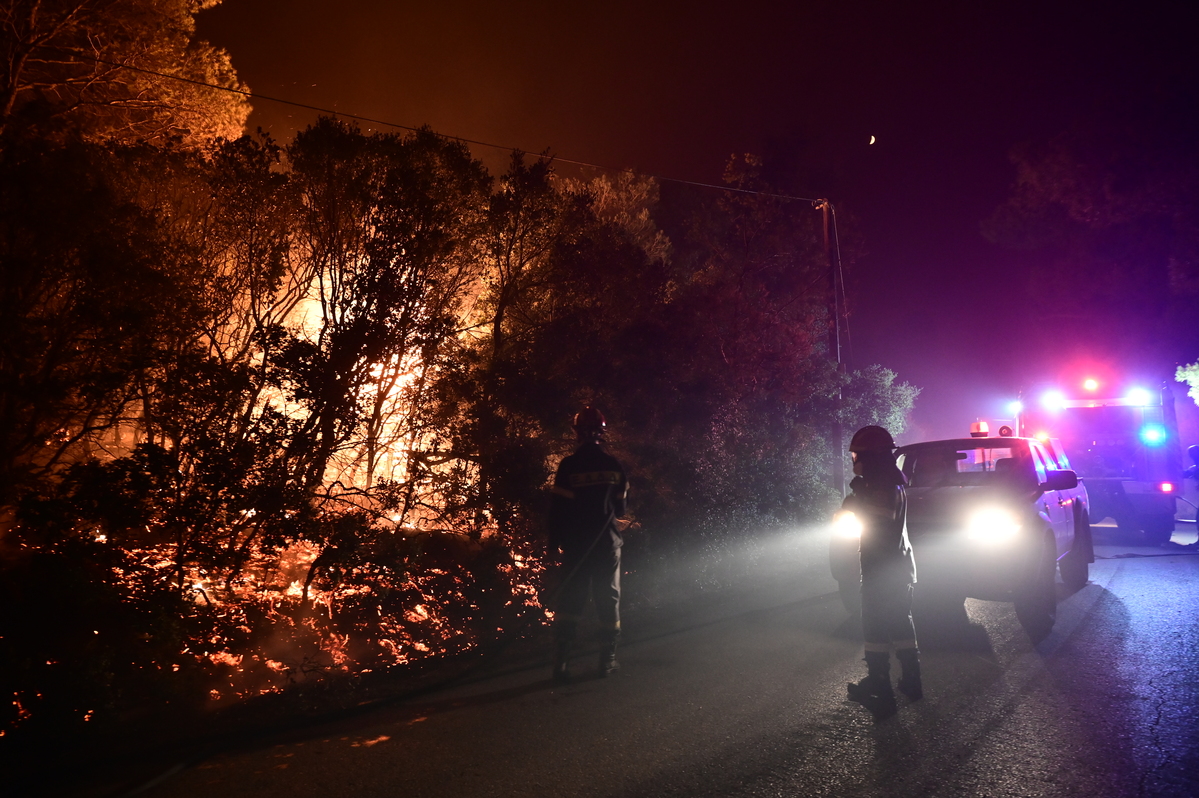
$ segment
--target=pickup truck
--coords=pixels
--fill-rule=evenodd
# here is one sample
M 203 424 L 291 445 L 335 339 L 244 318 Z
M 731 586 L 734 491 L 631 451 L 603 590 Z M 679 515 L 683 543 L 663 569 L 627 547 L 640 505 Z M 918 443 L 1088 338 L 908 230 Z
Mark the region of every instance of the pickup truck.
M 1094 561 L 1086 491 L 1074 472 L 1060 467 L 1055 454 L 1042 440 L 1008 435 L 941 440 L 911 444 L 896 450 L 897 463 L 907 479 L 908 511 L 907 526 L 917 565 L 918 591 L 961 603 L 966 597 L 1013 602 L 1018 619 L 1034 642 L 1050 633 L 1056 616 L 1056 572 L 1070 591 L 1080 590 L 1088 581 L 1090 563 Z M 852 614 L 860 611 L 860 570 L 857 550 L 860 525 L 835 518 L 830 548 L 830 564 L 846 607 Z

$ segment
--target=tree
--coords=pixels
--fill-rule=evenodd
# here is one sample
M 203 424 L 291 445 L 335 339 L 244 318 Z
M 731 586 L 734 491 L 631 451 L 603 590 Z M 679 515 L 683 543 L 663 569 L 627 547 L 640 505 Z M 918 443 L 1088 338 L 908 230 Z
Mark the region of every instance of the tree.
M 220 0 L 1 0 L 0 5 L 0 130 L 56 140 L 75 137 L 91 141 L 163 141 L 178 139 L 193 147 L 218 137 L 237 138 L 250 111 L 246 96 L 197 84 L 207 84 L 244 91 L 225 52 L 195 38 L 194 14 Z
M 1195 155 L 1189 112 L 1194 100 L 1172 96 L 1159 108 L 1135 107 L 1121 123 L 1084 122 L 1044 142 L 1025 144 L 1012 152 L 1017 178 L 1010 197 L 983 225 L 984 234 L 993 242 L 1021 251 L 1033 267 L 1027 277 L 1027 293 L 1035 322 L 1024 326 L 1045 332 L 1033 350 L 1049 352 L 1060 361 L 1063 345 L 1106 359 L 1145 365 L 1156 376 L 1163 376 L 1175 364 L 1193 359 L 1199 351 L 1199 331 L 1192 321 L 1199 296 L 1199 159 Z M 1075 333 L 1063 341 L 1063 330 Z
M 35 143 L 5 149 L 0 155 L 0 342 L 0 506 L 9 508 L 16 495 L 63 464 L 98 453 L 106 435 L 137 399 L 137 375 L 162 366 L 170 351 L 163 343 L 177 337 L 198 316 L 192 253 L 159 235 L 154 213 L 137 205 L 120 184 L 126 174 L 138 174 L 145 165 L 144 153 L 132 150 L 112 151 L 84 145 L 58 149 Z
M 488 179 L 463 145 L 447 141 L 426 130 L 405 139 L 395 136 L 366 136 L 326 118 L 300 135 L 287 151 L 304 206 L 297 242 L 310 266 L 314 281 L 309 306 L 316 333 L 312 340 L 294 339 L 287 364 L 294 399 L 304 405 L 313 435 L 312 450 L 293 449 L 303 483 L 312 487 L 323 482 L 330 459 L 365 423 L 367 484 L 371 481 L 383 412 L 401 377 L 415 377 L 438 364 L 441 346 L 457 328 L 462 303 L 478 274 L 473 240 L 481 223 Z M 363 396 L 369 386 L 375 394 Z
M 1175 377 L 1176 381 L 1183 383 L 1188 385 L 1188 394 L 1199 406 L 1199 362 L 1179 366 L 1176 370 Z
M 18 141 L 0 151 L 0 500 L 4 514 L 0 563 L 5 601 L 23 609 L 4 620 L 1 682 L 24 709 L 5 711 L 4 724 L 29 722 L 54 731 L 66 717 L 82 722 L 116 702 L 201 693 L 196 657 L 185 655 L 190 622 L 183 567 L 169 567 L 171 554 L 188 555 L 192 541 L 186 533 L 211 520 L 193 494 L 186 493 L 177 455 L 163 448 L 161 430 L 146 421 L 149 397 L 161 397 L 164 376 L 180 372 L 179 355 L 194 343 L 205 312 L 201 253 L 163 223 L 166 201 L 146 202 L 143 180 L 157 185 L 161 198 L 188 194 L 178 176 L 195 170 L 196 156 L 142 147 L 103 147 L 73 141 L 57 147 L 36 141 Z M 159 444 L 144 443 L 153 432 Z
M 428 375 L 437 372 L 446 340 L 457 330 L 460 306 L 477 272 L 471 248 L 486 191 L 486 175 L 464 148 L 424 130 L 411 136 L 364 135 L 355 128 L 324 118 L 298 136 L 286 150 L 286 172 L 280 174 L 276 147 L 247 140 L 224 144 L 195 170 L 201 179 L 180 197 L 213 198 L 208 204 L 164 214 L 162 224 L 202 249 L 205 280 L 193 288 L 205 301 L 204 314 L 149 393 L 144 407 L 157 406 L 150 426 L 177 463 L 180 495 L 189 497 L 161 528 L 177 524 L 175 561 L 180 575 L 194 564 L 230 585 L 248 567 L 302 542 L 316 553 L 303 579 L 305 596 L 319 574 L 335 586 L 337 569 L 358 556 L 359 535 L 370 539 L 384 516 L 389 528 L 421 526 L 438 514 L 426 495 L 429 479 Z
M 441 383 L 442 411 L 454 449 L 472 474 L 459 499 L 463 520 L 476 536 L 496 530 L 507 536 L 529 518 L 528 510 L 547 475 L 546 451 L 538 398 L 556 392 L 552 382 L 535 386 L 528 371 L 528 347 L 543 328 L 545 318 L 556 313 L 555 293 L 549 263 L 566 243 L 576 238 L 587 211 L 578 201 L 555 190 L 550 161 L 542 157 L 529 163 L 523 153 L 513 153 L 508 171 L 500 177 L 490 196 L 478 240 L 481 275 L 479 290 L 452 366 Z
M 823 259 L 813 213 L 771 196 L 772 188 L 762 177 L 760 159 L 749 156 L 730 160 L 725 181 L 738 188 L 765 192 L 721 195 L 689 218 L 688 226 L 672 236 L 679 261 L 676 271 L 691 275 L 678 287 L 670 333 L 677 341 L 669 376 L 679 388 L 663 419 L 682 420 L 660 428 L 675 450 L 687 454 L 692 477 L 677 487 L 678 500 L 695 509 L 708 530 L 723 530 L 734 516 L 737 524 L 767 524 L 820 512 L 827 499 L 820 475 L 828 461 L 822 450 L 838 376 L 824 353 L 825 295 Z

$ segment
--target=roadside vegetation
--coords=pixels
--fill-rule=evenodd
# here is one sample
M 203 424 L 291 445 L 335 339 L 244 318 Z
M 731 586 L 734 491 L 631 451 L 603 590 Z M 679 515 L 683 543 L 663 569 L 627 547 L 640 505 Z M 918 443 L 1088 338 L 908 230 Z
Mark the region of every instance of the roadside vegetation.
M 12 72 L 0 149 L 0 586 L 1 734 L 12 740 L 106 727 L 147 711 L 191 712 L 337 677 L 375 673 L 474 650 L 545 621 L 544 489 L 557 459 L 574 448 L 569 417 L 587 402 L 609 415 L 612 448 L 633 475 L 631 547 L 645 572 L 695 552 L 716 561 L 749 534 L 822 517 L 835 498 L 827 485 L 831 424 L 901 426 L 917 392 L 880 366 L 841 373 L 826 356 L 828 276 L 815 212 L 763 194 L 684 191 L 662 196 L 656 182 L 627 173 L 583 181 L 558 178 L 551 160 L 514 153 L 504 173 L 491 175 L 463 145 L 425 130 L 405 135 L 366 132 L 323 118 L 287 143 L 237 133 L 248 109 L 238 94 L 145 101 L 170 83 L 106 68 L 101 97 L 80 93 L 82 71 L 47 57 L 36 74 Z M 171 45 L 236 86 L 225 56 L 189 40 L 185 5 L 129 2 L 108 10 L 169 12 Z M 770 189 L 760 161 L 747 155 L 730 162 L 725 180 L 736 189 Z M 159 29 L 138 15 L 106 42 Z M 124 17 L 91 16 L 92 35 Z M 851 231 L 843 250 L 852 268 Z

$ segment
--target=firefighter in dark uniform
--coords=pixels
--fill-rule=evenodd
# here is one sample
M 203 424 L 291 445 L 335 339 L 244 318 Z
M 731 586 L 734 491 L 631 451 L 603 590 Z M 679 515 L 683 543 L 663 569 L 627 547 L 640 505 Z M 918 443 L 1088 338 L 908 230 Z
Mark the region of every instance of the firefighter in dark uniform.
M 850 445 L 855 477 L 850 484 L 852 492 L 844 501 L 842 510 L 852 512 L 861 523 L 860 556 L 862 579 L 862 624 L 868 675 L 858 682 L 848 684 L 848 698 L 868 705 L 878 717 L 885 717 L 897 711 L 890 676 L 890 653 L 894 650 L 902 667 L 899 689 L 913 701 L 923 697 L 916 638 L 911 613 L 913 586 L 916 580 L 915 564 L 906 529 L 907 502 L 904 476 L 896 465 L 893 451 L 896 447 L 889 431 L 877 426 L 867 426 L 855 432 Z
M 570 651 L 589 593 L 593 599 L 599 621 L 602 644 L 599 660 L 599 676 L 607 676 L 617 670 L 616 649 L 620 631 L 619 601 L 622 535 L 616 520 L 626 511 L 627 479 L 621 464 L 601 448 L 606 425 L 603 415 L 594 407 L 587 407 L 575 416 L 573 424 L 579 444 L 575 452 L 562 460 L 555 475 L 549 526 L 550 555 L 561 552 L 563 577 L 554 608 L 555 657 L 552 676 L 558 681 L 568 680 Z

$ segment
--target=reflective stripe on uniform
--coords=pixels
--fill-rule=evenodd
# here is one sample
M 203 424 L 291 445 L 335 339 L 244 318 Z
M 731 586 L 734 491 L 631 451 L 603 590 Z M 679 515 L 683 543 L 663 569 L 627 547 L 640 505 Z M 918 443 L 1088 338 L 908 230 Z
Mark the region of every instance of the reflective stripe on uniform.
M 622 481 L 622 474 L 617 471 L 598 471 L 596 472 L 584 472 L 568 475 L 567 478 L 572 488 L 579 488 L 612 485 L 619 485 Z
M 559 486 L 555 486 L 551 488 L 551 493 L 561 496 L 568 499 L 574 499 L 575 495 L 573 491 Z

